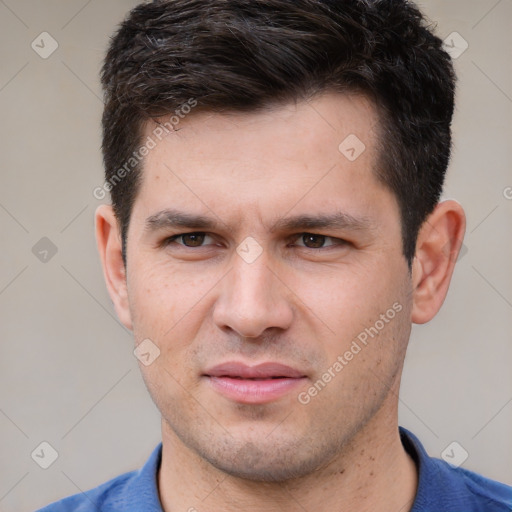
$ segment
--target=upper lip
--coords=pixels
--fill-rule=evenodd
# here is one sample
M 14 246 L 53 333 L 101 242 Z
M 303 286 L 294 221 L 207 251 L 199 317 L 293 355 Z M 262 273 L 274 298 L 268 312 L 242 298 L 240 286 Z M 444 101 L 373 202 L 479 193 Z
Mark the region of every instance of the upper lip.
M 289 366 L 275 362 L 266 362 L 251 366 L 241 362 L 232 361 L 220 364 L 208 369 L 205 373 L 206 376 L 215 377 L 226 377 L 250 379 L 259 378 L 259 379 L 283 377 L 286 378 L 300 378 L 305 376 L 302 372 Z

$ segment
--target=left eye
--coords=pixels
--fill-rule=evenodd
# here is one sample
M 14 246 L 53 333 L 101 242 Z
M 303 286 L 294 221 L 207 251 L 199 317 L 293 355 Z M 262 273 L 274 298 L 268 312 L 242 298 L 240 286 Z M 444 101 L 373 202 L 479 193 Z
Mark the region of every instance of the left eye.
M 203 232 L 194 232 L 190 233 L 186 233 L 170 237 L 167 241 L 168 244 L 173 242 L 187 247 L 200 247 L 204 245 L 205 240 L 213 241 L 212 237 Z
M 309 233 L 302 233 L 297 240 L 296 245 L 309 248 L 314 249 L 322 248 L 330 246 L 344 244 L 343 240 L 338 239 L 330 237 L 324 235 Z M 328 241 L 331 243 L 326 243 Z

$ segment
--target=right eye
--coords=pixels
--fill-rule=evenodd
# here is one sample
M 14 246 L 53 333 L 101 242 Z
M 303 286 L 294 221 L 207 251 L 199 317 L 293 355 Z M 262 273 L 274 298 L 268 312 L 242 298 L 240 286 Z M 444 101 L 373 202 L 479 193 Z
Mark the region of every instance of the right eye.
M 209 238 L 213 241 L 212 237 L 204 232 L 190 232 L 171 236 L 164 241 L 164 244 L 167 245 L 174 243 L 187 247 L 192 248 L 205 246 L 204 245 L 205 240 Z

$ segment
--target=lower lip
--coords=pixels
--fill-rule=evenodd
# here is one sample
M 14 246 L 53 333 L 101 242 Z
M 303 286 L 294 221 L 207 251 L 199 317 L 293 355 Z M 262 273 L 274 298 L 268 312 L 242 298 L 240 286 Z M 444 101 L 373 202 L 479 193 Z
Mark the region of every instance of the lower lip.
M 226 377 L 217 377 L 207 376 L 208 380 L 213 388 L 218 392 L 227 398 L 240 403 L 253 404 L 258 404 L 270 402 L 279 399 L 297 388 L 304 383 L 305 378 L 285 378 L 258 380 L 241 379 Z

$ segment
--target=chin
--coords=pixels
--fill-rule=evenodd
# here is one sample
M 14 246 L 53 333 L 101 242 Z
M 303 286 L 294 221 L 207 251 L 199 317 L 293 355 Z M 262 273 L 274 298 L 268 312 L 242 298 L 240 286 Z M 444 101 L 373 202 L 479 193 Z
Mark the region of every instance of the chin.
M 264 448 L 252 442 L 246 442 L 237 451 L 232 447 L 225 447 L 225 451 L 216 449 L 216 453 L 201 453 L 202 457 L 219 470 L 237 478 L 257 482 L 280 483 L 304 477 L 319 469 L 323 461 L 319 460 L 323 458 L 319 454 L 307 453 L 304 449 L 304 445 L 284 446 L 283 444 L 271 446 L 267 443 Z

